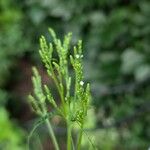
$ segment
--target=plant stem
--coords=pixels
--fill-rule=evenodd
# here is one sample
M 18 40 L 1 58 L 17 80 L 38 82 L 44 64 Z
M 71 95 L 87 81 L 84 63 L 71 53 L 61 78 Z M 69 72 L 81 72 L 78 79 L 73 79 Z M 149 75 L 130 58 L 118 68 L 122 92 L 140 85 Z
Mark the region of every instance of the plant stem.
M 75 145 L 74 144 L 73 137 L 71 137 L 72 143 L 72 149 L 75 150 Z
M 81 145 L 83 133 L 83 125 L 82 123 L 81 127 L 78 139 L 77 146 L 77 150 L 80 150 L 81 149 Z
M 64 109 L 64 112 L 66 115 L 65 104 L 63 93 L 63 90 L 61 88 L 57 78 L 53 69 L 52 65 L 50 64 L 51 69 L 52 73 L 52 77 L 56 86 L 59 93 L 62 104 Z
M 71 146 L 72 140 L 71 132 L 72 128 L 70 122 L 68 120 L 67 131 L 67 150 L 71 150 Z
M 54 145 L 55 149 L 55 150 L 59 150 L 59 146 L 57 141 L 56 138 L 56 137 L 53 130 L 50 122 L 48 118 L 47 117 L 45 121 L 48 129 L 48 131 L 49 133 Z M 43 110 L 43 114 L 46 115 L 47 113 L 46 106 L 45 108 L 45 103 L 43 104 L 41 104 L 42 110 Z
M 59 150 L 59 148 L 55 135 L 53 130 L 51 124 L 47 118 L 46 121 L 46 122 L 48 130 L 53 142 L 55 149 L 55 150 Z

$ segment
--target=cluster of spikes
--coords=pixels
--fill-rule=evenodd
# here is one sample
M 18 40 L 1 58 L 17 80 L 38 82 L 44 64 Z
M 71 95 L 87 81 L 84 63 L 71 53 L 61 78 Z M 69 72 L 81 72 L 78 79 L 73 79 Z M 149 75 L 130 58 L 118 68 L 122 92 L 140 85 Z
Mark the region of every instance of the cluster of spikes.
M 54 31 L 50 27 L 49 31 L 53 41 L 49 43 L 46 40 L 44 36 L 41 36 L 40 41 L 40 48 L 39 53 L 43 63 L 46 69 L 48 76 L 53 80 L 58 92 L 60 97 L 60 101 L 58 105 L 58 100 L 56 101 L 53 96 L 51 90 L 48 85 L 43 85 L 41 81 L 41 77 L 37 69 L 33 66 L 33 75 L 32 79 L 34 90 L 33 94 L 29 96 L 29 100 L 32 106 L 33 111 L 37 114 L 42 117 L 48 113 L 47 104 L 48 102 L 58 114 L 67 122 L 76 122 L 80 125 L 83 125 L 89 108 L 91 96 L 90 95 L 90 88 L 89 84 L 85 84 L 83 80 L 83 70 L 82 61 L 83 57 L 82 50 L 82 42 L 80 39 L 77 44 L 77 45 L 73 47 L 73 53 L 71 56 L 71 40 L 72 34 L 70 33 L 66 35 L 62 41 L 58 39 Z M 73 69 L 74 74 L 70 73 L 69 67 L 72 66 L 72 71 Z M 54 60 L 53 53 L 57 54 L 57 56 Z

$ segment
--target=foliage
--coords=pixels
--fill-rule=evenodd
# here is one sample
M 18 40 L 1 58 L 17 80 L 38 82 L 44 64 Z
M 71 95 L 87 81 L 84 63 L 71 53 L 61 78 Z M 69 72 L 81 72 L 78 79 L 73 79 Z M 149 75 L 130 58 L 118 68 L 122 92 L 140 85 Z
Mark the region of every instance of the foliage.
M 0 3 L 0 55 L 0 149 L 8 150 L 13 149 L 11 150 L 16 150 L 25 149 L 25 145 L 23 143 L 24 137 L 24 133 L 22 129 L 9 117 L 9 113 L 5 107 L 8 101 L 10 95 L 9 91 L 6 91 L 5 87 L 7 82 L 8 82 L 10 75 L 12 75 L 10 70 L 15 64 L 20 56 L 22 56 L 25 51 L 25 49 L 24 49 L 27 45 L 27 41 L 25 40 L 24 44 L 22 44 L 24 39 L 21 27 L 21 21 L 22 15 L 20 10 L 16 8 L 16 6 L 12 4 L 12 2 L 8 0 L 1 0 Z
M 0 134 L 1 132 L 0 137 L 0 149 L 5 150 L 11 150 L 9 149 L 16 150 L 25 149 L 25 145 L 23 143 L 24 134 L 22 130 L 16 125 L 9 120 L 9 117 L 7 111 L 2 107 L 0 107 Z
M 25 53 L 27 46 L 28 41 L 24 39 L 21 24 L 22 14 L 20 10 L 15 7 L 17 6 L 12 5 L 11 1 L 7 0 L 8 1 L 2 0 L 0 3 L 0 33 L 1 31 L 0 38 L 0 68 L 1 66 L 0 73 L 0 87 L 1 87 L 5 86 L 6 82 L 6 80 L 8 80 L 12 66 L 14 67 L 15 64 L 19 58 L 20 57 Z
M 25 137 L 25 133 L 18 125 L 13 119 L 10 119 L 9 115 L 5 107 L 6 104 L 9 97 L 9 95 L 6 91 L 0 90 L 0 134 L 0 149 L 3 150 L 11 150 L 9 149 L 16 150 L 25 149 L 24 141 Z

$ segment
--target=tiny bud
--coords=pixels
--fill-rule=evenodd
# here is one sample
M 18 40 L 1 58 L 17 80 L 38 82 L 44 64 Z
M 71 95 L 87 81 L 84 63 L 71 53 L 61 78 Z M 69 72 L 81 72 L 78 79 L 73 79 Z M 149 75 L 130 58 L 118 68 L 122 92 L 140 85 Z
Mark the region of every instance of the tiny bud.
M 77 60 L 80 56 L 79 54 L 76 54 L 76 55 Z
M 84 82 L 82 81 L 80 81 L 80 85 L 83 86 L 84 84 Z

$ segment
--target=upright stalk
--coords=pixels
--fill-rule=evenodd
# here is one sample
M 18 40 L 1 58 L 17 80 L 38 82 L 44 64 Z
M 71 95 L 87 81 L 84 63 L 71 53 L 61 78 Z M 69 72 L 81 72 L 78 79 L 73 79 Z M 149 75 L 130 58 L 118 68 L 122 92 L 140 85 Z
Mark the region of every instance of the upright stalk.
M 50 121 L 47 119 L 46 118 L 46 122 L 48 130 L 54 145 L 55 149 L 55 150 L 59 150 L 58 141 L 57 143 L 56 137 L 52 128 Z
M 81 149 L 81 145 L 83 133 L 83 125 L 82 123 L 81 128 L 79 134 L 78 140 L 77 143 L 77 150 L 80 150 Z
M 55 150 L 60 150 L 59 147 L 58 143 L 56 139 L 56 137 L 53 130 L 50 122 L 48 118 L 47 117 L 45 121 L 48 129 L 48 131 L 49 133 L 55 148 Z M 43 114 L 46 115 L 47 113 L 46 108 L 44 104 L 41 104 L 42 110 L 43 110 Z
M 72 137 L 71 133 L 72 129 L 72 124 L 71 126 L 70 121 L 68 121 L 67 126 L 67 150 L 71 150 L 72 148 L 72 143 L 71 145 L 72 141 Z

